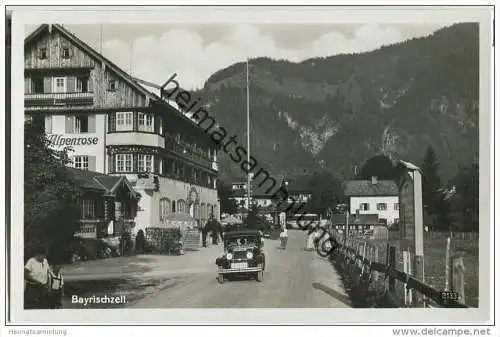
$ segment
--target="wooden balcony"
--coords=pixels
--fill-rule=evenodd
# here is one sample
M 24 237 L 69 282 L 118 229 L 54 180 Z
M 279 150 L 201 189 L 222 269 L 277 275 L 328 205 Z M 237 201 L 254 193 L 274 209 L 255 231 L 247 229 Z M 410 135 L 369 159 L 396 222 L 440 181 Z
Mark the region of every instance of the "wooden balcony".
M 209 158 L 198 153 L 192 151 L 188 146 L 179 144 L 171 139 L 167 138 L 165 140 L 165 149 L 171 151 L 183 157 L 200 164 L 206 167 L 213 168 L 213 161 Z
M 34 107 L 55 107 L 78 106 L 92 106 L 94 103 L 94 93 L 92 92 L 80 93 L 82 92 L 75 92 L 73 93 L 47 93 L 25 94 L 24 104 L 25 102 L 25 108 Z

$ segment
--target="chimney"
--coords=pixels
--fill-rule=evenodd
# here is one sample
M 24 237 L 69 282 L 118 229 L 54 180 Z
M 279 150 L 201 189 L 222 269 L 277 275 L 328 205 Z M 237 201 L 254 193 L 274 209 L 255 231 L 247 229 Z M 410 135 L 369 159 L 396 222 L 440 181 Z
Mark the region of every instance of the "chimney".
M 376 185 L 377 183 L 377 177 L 376 176 L 372 176 L 371 179 L 371 181 L 372 185 Z

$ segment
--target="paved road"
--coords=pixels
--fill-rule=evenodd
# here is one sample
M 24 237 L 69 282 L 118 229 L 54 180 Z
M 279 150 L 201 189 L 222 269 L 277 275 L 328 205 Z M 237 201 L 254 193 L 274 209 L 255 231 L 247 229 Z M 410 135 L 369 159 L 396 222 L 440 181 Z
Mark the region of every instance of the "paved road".
M 303 251 L 305 244 L 305 233 L 297 231 L 289 231 L 290 236 L 287 249 L 283 250 L 277 249 L 278 241 L 267 240 L 264 249 L 267 256 L 267 264 L 263 283 L 252 280 L 238 280 L 230 281 L 220 284 L 216 281 L 216 272 L 215 257 L 222 253 L 222 247 L 210 247 L 198 252 L 189 253 L 185 260 L 192 259 L 192 263 L 179 265 L 179 269 L 155 270 L 147 272 L 148 276 L 171 275 L 177 279 L 175 284 L 130 304 L 129 307 L 142 308 L 295 308 L 308 308 L 351 307 L 338 275 L 329 263 L 314 252 Z

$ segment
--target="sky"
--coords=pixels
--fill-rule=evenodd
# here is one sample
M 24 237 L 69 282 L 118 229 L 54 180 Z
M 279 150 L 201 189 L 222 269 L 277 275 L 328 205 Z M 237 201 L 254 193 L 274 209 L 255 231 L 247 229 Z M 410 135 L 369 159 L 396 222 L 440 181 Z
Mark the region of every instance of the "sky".
M 129 73 L 136 77 L 159 84 L 163 83 L 174 73 L 178 74 L 177 78 L 181 86 L 186 89 L 195 89 L 202 88 L 205 82 L 212 74 L 233 64 L 244 61 L 246 58 L 267 57 L 299 62 L 309 58 L 329 56 L 347 53 L 372 51 L 386 45 L 392 44 L 413 38 L 425 36 L 445 26 L 437 24 L 298 24 L 206 24 L 202 25 L 118 24 L 88 25 L 65 25 L 71 32 Z M 26 35 L 34 30 L 37 26 L 26 26 Z

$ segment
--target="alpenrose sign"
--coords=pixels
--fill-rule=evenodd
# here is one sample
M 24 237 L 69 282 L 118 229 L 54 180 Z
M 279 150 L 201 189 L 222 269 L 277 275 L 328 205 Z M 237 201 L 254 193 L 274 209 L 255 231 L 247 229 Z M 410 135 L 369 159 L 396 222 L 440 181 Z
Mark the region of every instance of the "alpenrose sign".
M 48 137 L 48 141 L 49 141 L 51 145 L 58 146 L 86 146 L 97 145 L 99 140 L 98 137 L 65 137 L 61 135 L 52 135 Z

